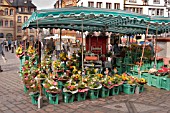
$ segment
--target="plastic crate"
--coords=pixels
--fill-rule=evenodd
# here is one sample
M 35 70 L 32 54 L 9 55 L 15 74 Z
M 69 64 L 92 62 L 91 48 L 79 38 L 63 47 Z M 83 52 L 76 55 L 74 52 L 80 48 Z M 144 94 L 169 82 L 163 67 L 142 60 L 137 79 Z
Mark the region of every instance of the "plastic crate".
M 73 94 L 64 92 L 63 95 L 63 101 L 66 103 L 70 103 L 74 102 L 75 95 Z
M 134 94 L 135 90 L 136 85 L 135 87 L 135 85 L 123 84 L 123 92 L 126 94 Z
M 90 99 L 97 99 L 99 97 L 99 93 L 100 89 L 92 89 L 88 91 L 88 95 Z
M 150 82 L 152 87 L 153 86 L 154 86 L 158 88 L 161 88 L 160 83 L 160 79 L 161 77 L 153 75 L 151 75 L 151 82 Z
M 170 91 L 170 78 L 167 78 L 167 76 L 163 77 L 161 77 L 160 80 L 160 87 L 163 89 Z
M 144 72 L 141 74 L 141 78 L 142 78 L 146 79 L 147 83 L 147 85 L 151 86 L 151 74 L 147 73 L 148 72 Z
M 123 62 L 123 58 L 121 57 L 117 57 L 116 60 L 116 64 L 117 66 L 121 66 L 122 62 Z
M 57 94 L 54 95 L 49 93 L 49 103 L 52 104 L 58 104 L 59 103 L 58 99 L 59 101 L 59 95 Z
M 111 96 L 116 95 L 118 95 L 120 91 L 120 87 L 122 86 L 115 86 L 111 89 L 110 90 L 110 94 Z
M 30 95 L 32 104 L 38 104 L 38 101 L 39 93 L 35 93 L 35 94 Z
M 80 92 L 78 93 L 77 93 L 76 97 L 77 95 L 77 101 L 82 101 L 86 100 L 87 92 Z
M 109 96 L 110 90 L 110 89 L 103 87 L 100 89 L 100 97 L 104 98 Z

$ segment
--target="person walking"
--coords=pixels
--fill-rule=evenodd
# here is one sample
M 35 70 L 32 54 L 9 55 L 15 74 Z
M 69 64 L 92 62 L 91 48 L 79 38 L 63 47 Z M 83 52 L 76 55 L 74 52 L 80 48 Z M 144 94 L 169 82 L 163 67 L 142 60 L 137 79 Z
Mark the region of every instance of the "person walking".
M 14 53 L 14 43 L 16 42 L 12 41 L 11 46 L 11 53 Z
M 6 60 L 4 52 L 3 53 L 2 43 L 0 43 L 0 56 L 1 54 L 3 59 L 6 63 L 7 60 Z M 3 71 L 1 67 L 1 64 L 0 66 L 0 72 L 4 72 Z
M 11 49 L 11 45 L 12 43 L 10 39 L 8 41 L 8 47 L 10 51 Z
M 48 40 L 47 47 L 48 51 L 49 49 L 49 54 L 53 54 L 53 52 L 55 49 L 55 45 L 52 37 L 49 42 Z

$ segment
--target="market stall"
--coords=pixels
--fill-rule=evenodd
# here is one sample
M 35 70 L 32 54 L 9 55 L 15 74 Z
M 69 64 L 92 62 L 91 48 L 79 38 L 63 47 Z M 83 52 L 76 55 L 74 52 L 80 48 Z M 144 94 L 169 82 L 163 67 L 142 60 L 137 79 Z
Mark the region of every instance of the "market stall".
M 22 64 L 21 72 L 25 85 L 27 89 L 33 89 L 29 87 L 30 85 L 30 81 L 33 79 L 34 86 L 37 86 L 34 78 L 38 78 L 44 80 L 43 83 L 44 93 L 51 103 L 58 104 L 58 96 L 62 92 L 63 97 L 63 101 L 67 103 L 73 102 L 75 97 L 78 101 L 81 100 L 85 100 L 87 96 L 91 99 L 95 99 L 99 97 L 106 97 L 110 95 L 114 95 L 119 93 L 119 91 L 128 94 L 132 94 L 136 93 L 143 92 L 144 84 L 146 83 L 145 79 L 136 77 L 130 76 L 123 72 L 123 67 L 125 64 L 126 72 L 131 72 L 134 76 L 137 69 L 135 70 L 136 65 L 141 71 L 143 67 L 148 69 L 151 63 L 147 60 L 143 60 L 143 56 L 148 53 L 145 51 L 145 46 L 138 46 L 134 45 L 127 48 L 124 58 L 117 57 L 116 62 L 117 70 L 110 70 L 106 69 L 101 71 L 100 68 L 95 68 L 93 62 L 92 62 L 90 66 L 86 68 L 84 66 L 85 53 L 84 52 L 84 47 L 82 46 L 81 50 L 73 54 L 72 58 L 68 58 L 67 54 L 63 53 L 60 54 L 60 58 L 53 62 L 51 59 L 49 54 L 45 54 L 42 64 L 33 64 L 37 69 L 32 69 L 36 72 L 33 71 L 25 74 L 25 70 L 30 70 L 30 66 L 23 70 L 24 65 Z M 166 19 L 162 20 L 156 19 L 152 20 L 149 16 L 118 10 L 102 9 L 95 8 L 75 7 L 66 8 L 47 10 L 41 10 L 33 13 L 26 23 L 23 25 L 23 29 L 30 28 L 53 28 L 66 29 L 78 31 L 82 31 L 82 39 L 83 37 L 83 32 L 87 31 L 92 32 L 96 31 L 118 33 L 131 35 L 140 34 L 159 34 L 170 30 L 170 25 L 161 23 L 166 22 L 164 23 L 170 22 Z M 98 46 L 96 51 L 91 42 L 92 47 L 88 46 L 88 50 L 95 51 L 99 54 L 99 47 L 101 54 L 105 54 L 105 49 L 101 44 L 106 43 L 106 41 L 99 41 L 102 48 Z M 22 60 L 23 52 L 19 53 L 18 51 L 18 55 Z M 137 58 L 140 64 L 134 64 L 134 60 L 135 63 Z M 32 59 L 31 59 L 25 63 L 32 63 Z M 54 99 L 52 99 L 54 96 L 53 92 L 56 94 Z M 160 24 L 153 24 L 158 21 Z M 32 72 L 35 74 L 32 77 Z M 26 85 L 27 80 L 31 80 L 27 83 Z M 118 76 L 117 71 L 120 72 Z M 97 56 L 97 60 L 99 59 Z M 144 62 L 142 66 L 142 62 Z M 113 73 L 109 73 L 113 71 Z M 42 71 L 35 71 L 40 70 Z M 82 41 L 83 44 L 83 38 Z

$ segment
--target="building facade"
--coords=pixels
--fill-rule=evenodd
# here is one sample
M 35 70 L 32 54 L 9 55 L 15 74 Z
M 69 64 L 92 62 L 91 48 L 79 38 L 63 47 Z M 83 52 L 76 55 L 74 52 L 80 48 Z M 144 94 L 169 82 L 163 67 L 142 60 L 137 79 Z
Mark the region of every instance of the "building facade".
M 32 12 L 34 12 L 36 9 L 36 7 L 33 3 L 32 5 L 32 0 L 0 0 L 0 33 L 0 37 L 3 38 L 12 39 L 16 39 L 20 40 L 24 35 L 28 36 L 31 40 L 32 39 L 35 37 L 36 33 L 34 29 L 29 30 L 29 29 L 23 31 L 22 28 L 22 24 L 27 21 L 30 16 L 31 16 Z
M 170 0 L 126 0 L 124 5 L 124 9 L 128 11 L 134 12 L 147 15 L 152 16 L 158 16 L 162 17 L 160 16 L 166 17 L 170 16 L 169 13 L 170 15 L 170 9 L 169 11 L 168 7 L 170 4 Z
M 123 10 L 124 8 L 124 0 L 104 0 L 106 1 L 102 0 L 79 0 L 77 4 L 77 6 L 90 7 L 100 8 L 113 9 L 119 9 Z

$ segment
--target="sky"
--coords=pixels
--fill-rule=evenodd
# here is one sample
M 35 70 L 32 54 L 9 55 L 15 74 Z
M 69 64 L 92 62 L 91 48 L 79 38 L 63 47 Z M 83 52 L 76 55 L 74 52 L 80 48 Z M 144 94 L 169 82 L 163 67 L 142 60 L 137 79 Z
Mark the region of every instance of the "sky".
M 36 7 L 37 5 L 37 8 L 38 10 L 43 9 L 54 8 L 54 5 L 57 0 L 32 0 L 33 3 Z

